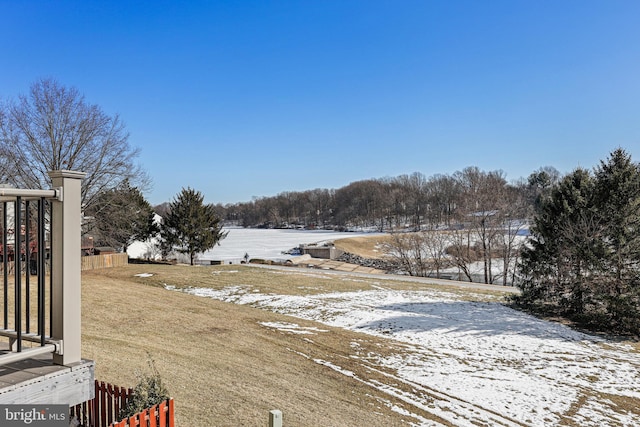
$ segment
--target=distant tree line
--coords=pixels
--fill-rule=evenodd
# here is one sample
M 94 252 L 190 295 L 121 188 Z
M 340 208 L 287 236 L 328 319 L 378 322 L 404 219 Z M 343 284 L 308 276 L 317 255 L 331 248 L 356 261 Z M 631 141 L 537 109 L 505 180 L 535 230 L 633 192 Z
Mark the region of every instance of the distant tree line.
M 273 197 L 257 198 L 249 202 L 227 205 L 216 205 L 217 214 L 231 223 L 248 227 L 345 229 L 360 228 L 392 233 L 392 238 L 385 246 L 385 251 L 395 259 L 401 270 L 410 275 L 442 277 L 443 270 L 454 267 L 465 280 L 489 283 L 511 284 L 516 282 L 522 239 L 517 238 L 528 225 L 539 201 L 562 177 L 554 167 L 544 167 L 532 173 L 528 178 L 509 183 L 502 171 L 483 171 L 476 167 L 469 167 L 449 175 L 436 175 L 428 177 L 418 172 L 393 178 L 370 179 L 356 182 L 335 190 L 319 189 L 300 192 L 285 192 Z M 479 262 L 482 266 L 481 278 L 475 270 Z
M 368 228 L 383 231 L 398 229 L 410 229 L 417 230 L 444 225 L 448 226 L 475 221 L 471 214 L 484 211 L 487 215 L 495 211 L 514 217 L 525 218 L 533 212 L 533 205 L 538 194 L 546 185 L 550 185 L 559 179 L 560 173 L 552 167 L 545 167 L 533 173 L 529 179 L 511 183 L 507 181 L 502 171 L 483 171 L 476 167 L 469 167 L 451 175 L 436 175 L 429 177 L 420 172 L 391 178 L 370 179 L 354 182 L 338 189 L 318 189 L 299 192 L 284 192 L 272 197 L 262 197 L 246 202 L 215 206 L 219 215 L 227 221 L 246 227 L 288 228 L 329 228 L 333 229 Z

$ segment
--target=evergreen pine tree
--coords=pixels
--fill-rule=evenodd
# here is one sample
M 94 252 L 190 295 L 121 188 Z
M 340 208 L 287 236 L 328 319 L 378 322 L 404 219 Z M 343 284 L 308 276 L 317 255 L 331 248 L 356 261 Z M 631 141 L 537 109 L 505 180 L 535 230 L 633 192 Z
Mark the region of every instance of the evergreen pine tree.
M 523 292 L 523 299 L 531 303 L 543 301 L 557 306 L 563 311 L 581 314 L 591 289 L 594 267 L 598 262 L 598 244 L 594 237 L 598 235 L 599 225 L 593 207 L 593 179 L 587 170 L 578 169 L 563 178 L 553 190 L 548 198 L 541 199 L 531 231 L 533 238 L 530 246 L 525 248 L 522 255 L 522 271 L 524 278 L 521 288 Z
M 138 188 L 130 186 L 129 181 L 125 180 L 121 185 L 114 189 L 105 191 L 97 195 L 94 202 L 85 212 L 89 220 L 87 224 L 88 233 L 93 237 L 96 246 L 110 246 L 125 251 L 130 244 L 137 240 L 143 241 L 157 234 L 159 229 L 154 220 L 154 213 L 151 206 Z
M 603 259 L 608 275 L 608 280 L 604 281 L 600 290 L 602 302 L 606 305 L 608 313 L 617 322 L 624 322 L 626 318 L 633 317 L 638 318 L 640 314 L 638 307 L 640 288 L 640 167 L 632 161 L 630 155 L 621 149 L 616 149 L 606 161 L 602 161 L 595 173 L 596 182 L 595 189 L 595 198 L 602 223 L 605 224 L 606 234 L 603 240 L 606 249 Z
M 197 254 L 204 252 L 212 248 L 227 236 L 228 232 L 222 232 L 220 220 L 216 215 L 213 205 L 204 204 L 204 198 L 201 193 L 190 188 L 183 189 L 170 204 L 169 212 L 164 219 L 161 231 L 162 246 L 166 249 L 174 249 L 181 253 L 188 255 L 191 265 L 193 265 Z

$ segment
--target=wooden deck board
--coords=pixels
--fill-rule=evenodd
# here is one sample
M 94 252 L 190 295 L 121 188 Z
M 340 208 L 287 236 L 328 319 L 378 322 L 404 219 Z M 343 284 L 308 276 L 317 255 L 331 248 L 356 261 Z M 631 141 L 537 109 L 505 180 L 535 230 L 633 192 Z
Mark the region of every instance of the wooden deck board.
M 52 354 L 45 354 L 0 366 L 0 403 L 4 404 L 17 403 L 67 404 L 72 405 L 89 400 L 93 397 L 94 385 L 94 361 L 84 360 L 72 366 L 63 366 L 54 364 Z M 8 343 L 0 343 L 0 354 L 8 352 Z

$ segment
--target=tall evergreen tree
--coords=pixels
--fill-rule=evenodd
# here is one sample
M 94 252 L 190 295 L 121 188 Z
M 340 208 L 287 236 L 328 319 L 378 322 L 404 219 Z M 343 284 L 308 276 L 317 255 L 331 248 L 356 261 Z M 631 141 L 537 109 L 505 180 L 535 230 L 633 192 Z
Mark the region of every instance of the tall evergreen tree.
M 204 252 L 212 248 L 227 236 L 228 232 L 222 232 L 222 227 L 213 205 L 204 204 L 204 196 L 199 192 L 190 188 L 183 189 L 170 204 L 168 215 L 164 219 L 161 231 L 162 245 L 164 249 L 174 249 L 189 256 L 191 265 L 193 265 L 197 254 Z
M 602 284 L 602 296 L 610 314 L 618 323 L 627 316 L 639 317 L 638 303 L 640 290 L 640 167 L 632 161 L 630 155 L 621 149 L 616 149 L 606 161 L 602 161 L 595 173 L 596 180 L 595 195 L 602 223 L 606 225 L 605 250 L 603 260 L 606 269 L 610 272 L 608 280 Z
M 523 299 L 533 302 L 544 301 L 565 308 L 567 312 L 582 313 L 585 301 L 589 294 L 589 278 L 593 270 L 593 264 L 597 263 L 597 247 L 594 237 L 599 234 L 599 227 L 593 207 L 593 178 L 587 170 L 578 169 L 563 178 L 547 198 L 541 199 L 531 231 L 532 239 L 529 246 L 524 249 L 522 255 L 522 265 L 523 281 L 521 285 Z

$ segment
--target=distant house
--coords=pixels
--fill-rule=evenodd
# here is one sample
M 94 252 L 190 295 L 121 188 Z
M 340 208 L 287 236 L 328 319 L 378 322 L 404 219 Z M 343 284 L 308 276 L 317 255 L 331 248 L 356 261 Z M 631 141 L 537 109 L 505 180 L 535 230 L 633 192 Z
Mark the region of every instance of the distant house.
M 115 254 L 117 252 L 116 248 L 104 246 L 106 247 L 95 247 L 94 250 L 94 254 L 97 255 Z
M 130 259 L 142 259 L 161 260 L 161 254 L 158 247 L 159 239 L 159 235 L 143 241 L 133 241 L 127 248 L 127 253 Z M 162 216 L 154 213 L 154 223 L 161 226 L 163 220 Z

